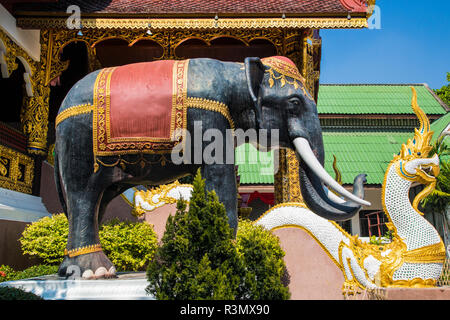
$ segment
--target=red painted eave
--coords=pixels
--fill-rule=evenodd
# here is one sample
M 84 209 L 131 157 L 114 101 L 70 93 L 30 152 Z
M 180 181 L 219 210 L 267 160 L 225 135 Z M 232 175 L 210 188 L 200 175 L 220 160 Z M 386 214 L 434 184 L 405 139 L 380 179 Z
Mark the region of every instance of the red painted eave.
M 136 0 L 61 0 L 57 1 L 53 0 L 37 1 L 7 0 L 2 2 L 15 3 L 15 13 L 65 13 L 68 6 L 73 5 L 79 5 L 83 14 L 116 15 L 132 15 L 136 14 L 163 15 L 193 15 L 216 14 L 240 16 L 269 16 L 274 15 L 299 16 L 303 15 L 310 16 L 341 16 L 350 12 L 354 14 L 364 15 L 367 11 L 367 0 L 249 0 Z

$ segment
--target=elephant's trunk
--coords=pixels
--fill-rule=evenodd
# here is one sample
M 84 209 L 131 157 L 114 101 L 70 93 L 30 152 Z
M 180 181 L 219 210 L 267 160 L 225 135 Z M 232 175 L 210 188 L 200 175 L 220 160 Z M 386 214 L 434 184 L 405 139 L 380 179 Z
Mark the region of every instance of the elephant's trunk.
M 355 179 L 354 192 L 353 194 L 345 189 L 328 174 L 314 154 L 308 141 L 304 138 L 298 137 L 293 142 L 295 147 L 301 159 L 300 172 L 299 171 L 302 195 L 305 202 L 311 210 L 320 216 L 330 220 L 346 220 L 352 218 L 361 209 L 361 205 L 366 205 L 370 206 L 370 203 L 360 198 L 364 195 L 362 186 L 365 181 L 365 175 L 360 175 Z M 346 202 L 334 199 L 330 199 L 325 190 L 322 182 L 342 196 L 350 200 Z

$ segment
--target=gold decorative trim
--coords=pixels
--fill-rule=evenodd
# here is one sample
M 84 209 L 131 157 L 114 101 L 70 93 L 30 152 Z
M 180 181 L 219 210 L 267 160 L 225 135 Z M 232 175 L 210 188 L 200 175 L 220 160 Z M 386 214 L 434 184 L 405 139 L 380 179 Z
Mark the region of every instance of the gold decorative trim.
M 335 179 L 338 183 L 342 185 L 342 175 L 337 165 L 337 159 L 335 155 L 333 155 L 333 162 L 332 166 L 335 173 Z
M 166 195 L 173 189 L 177 187 L 186 187 L 190 188 L 194 187 L 190 184 L 182 184 L 177 180 L 170 184 L 164 185 L 148 190 L 135 190 L 133 202 L 136 196 L 136 195 L 140 195 L 143 200 L 150 204 L 153 208 L 149 210 L 145 210 L 140 206 L 134 203 L 130 203 L 127 198 L 126 200 L 133 208 L 131 212 L 133 216 L 139 217 L 148 212 L 150 212 L 166 204 L 172 204 L 177 202 L 177 199 Z M 153 196 L 160 194 L 157 201 L 153 201 Z
M 275 84 L 275 80 L 280 80 L 281 87 L 284 87 L 286 83 L 293 85 L 295 89 L 301 88 L 306 97 L 313 101 L 313 98 L 306 88 L 306 82 L 305 78 L 301 75 L 296 66 L 290 64 L 282 60 L 272 57 L 262 59 L 263 63 L 271 68 L 265 71 L 269 73 L 269 79 L 268 81 L 271 88 Z M 274 75 L 274 70 L 281 75 L 278 76 Z M 292 78 L 292 81 L 286 78 L 286 76 Z
M 411 86 L 412 93 L 413 95 L 411 103 L 412 108 L 417 117 L 419 121 L 420 125 L 419 129 L 415 129 L 414 139 L 408 139 L 407 143 L 402 145 L 400 154 L 394 157 L 394 160 L 411 160 L 417 158 L 422 158 L 427 157 L 428 154 L 432 149 L 430 142 L 434 132 L 430 130 L 430 123 L 428 118 L 424 111 L 420 108 L 417 102 L 417 93 L 415 88 Z
M 88 18 L 81 21 L 83 28 L 88 29 L 148 29 L 149 23 L 152 29 L 217 29 L 221 30 L 226 29 L 267 29 L 271 28 L 282 29 L 315 28 L 313 29 L 344 28 L 368 28 L 368 23 L 366 18 L 354 18 L 350 19 L 344 18 L 244 18 L 221 18 L 217 20 L 213 19 L 198 18 L 162 19 L 122 19 L 100 18 Z M 17 19 L 18 26 L 22 28 L 43 29 L 67 29 L 66 18 L 33 18 L 27 17 Z
M 30 157 L 19 152 L 13 150 L 4 146 L 0 145 L 0 187 L 24 193 L 31 194 L 32 192 L 32 186 L 34 175 L 34 160 Z
M 63 121 L 70 117 L 88 113 L 93 111 L 93 106 L 90 104 L 81 104 L 83 105 L 78 105 L 67 108 L 57 115 L 55 123 L 55 127 L 56 127 Z
M 394 288 L 404 287 L 413 288 L 429 288 L 436 287 L 437 280 L 433 279 L 429 279 L 413 278 L 415 279 L 405 280 L 397 280 L 391 284 L 390 283 L 389 287 Z
M 220 113 L 221 114 L 227 119 L 230 125 L 231 129 L 235 129 L 234 121 L 233 120 L 229 112 L 229 109 L 224 103 L 216 101 L 206 99 L 202 98 L 194 98 L 188 97 L 187 100 L 187 107 L 190 108 L 197 108 L 211 111 Z
M 266 65 L 270 67 L 271 68 L 267 71 L 274 77 L 273 72 L 269 72 L 273 69 L 279 73 L 282 74 L 299 81 L 303 84 L 305 85 L 305 81 L 304 77 L 300 74 L 296 66 L 290 64 L 280 59 L 274 57 L 270 57 L 268 58 L 263 58 L 261 61 Z
M 414 198 L 412 206 L 419 214 L 424 215 L 419 209 L 420 202 L 434 190 L 436 185 L 436 177 L 439 173 L 440 167 L 434 164 L 429 164 L 435 176 L 430 176 L 425 174 L 419 170 L 416 174 L 410 175 L 405 169 L 404 164 L 412 160 L 427 157 L 432 148 L 430 142 L 434 132 L 430 130 L 430 123 L 428 118 L 424 111 L 419 106 L 417 102 L 417 93 L 415 88 L 411 86 L 413 96 L 412 97 L 411 106 L 419 121 L 420 125 L 419 129 L 415 129 L 414 139 L 408 139 L 407 143 L 402 145 L 400 154 L 395 156 L 392 162 L 397 162 L 396 169 L 399 176 L 406 180 L 413 182 L 418 182 L 427 186 Z
M 102 251 L 101 244 L 94 244 L 96 245 L 91 245 L 78 248 L 70 250 L 65 249 L 64 254 L 70 257 L 70 258 L 86 254 L 95 252 Z
M 446 258 L 446 253 L 445 246 L 442 241 L 435 244 L 418 248 L 413 250 L 407 251 L 403 253 L 404 262 L 411 263 L 444 263 Z

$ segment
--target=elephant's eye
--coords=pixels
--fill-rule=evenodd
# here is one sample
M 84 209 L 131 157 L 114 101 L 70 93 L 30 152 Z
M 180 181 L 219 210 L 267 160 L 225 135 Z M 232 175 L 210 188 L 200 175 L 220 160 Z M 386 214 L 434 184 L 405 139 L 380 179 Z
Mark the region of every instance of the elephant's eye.
M 293 98 L 289 100 L 290 103 L 295 106 L 300 106 L 300 100 L 297 98 Z

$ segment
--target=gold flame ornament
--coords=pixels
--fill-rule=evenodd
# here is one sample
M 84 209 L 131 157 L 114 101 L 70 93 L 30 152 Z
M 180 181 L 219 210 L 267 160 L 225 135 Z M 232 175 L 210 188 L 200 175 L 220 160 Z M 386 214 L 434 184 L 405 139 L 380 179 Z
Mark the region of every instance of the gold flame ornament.
M 432 148 L 430 142 L 434 132 L 430 130 L 430 123 L 428 118 L 424 112 L 419 106 L 417 102 L 417 93 L 415 88 L 411 87 L 413 95 L 411 104 L 413 110 L 418 118 L 420 125 L 419 129 L 415 128 L 415 134 L 413 140 L 409 139 L 406 144 L 403 144 L 401 150 L 400 154 L 393 160 L 401 159 L 406 160 L 410 160 L 418 157 L 423 158 L 427 157 Z
M 426 186 L 415 198 L 412 203 L 413 207 L 419 214 L 424 215 L 418 208 L 421 201 L 435 189 L 436 183 L 436 177 L 440 171 L 439 164 L 431 162 L 421 164 L 420 169 L 414 174 L 408 173 L 407 168 L 408 162 L 415 161 L 422 161 L 426 160 L 428 155 L 432 148 L 430 142 L 434 132 L 430 130 L 430 123 L 428 118 L 424 112 L 419 106 L 417 102 L 417 93 L 415 88 L 411 87 L 413 95 L 411 104 L 413 110 L 418 118 L 420 125 L 419 129 L 415 128 L 414 130 L 415 134 L 413 139 L 408 139 L 407 143 L 402 145 L 399 155 L 395 156 L 393 161 L 397 161 L 397 171 L 400 176 L 405 179 L 414 182 L 418 182 Z M 432 175 L 426 174 L 427 169 Z

